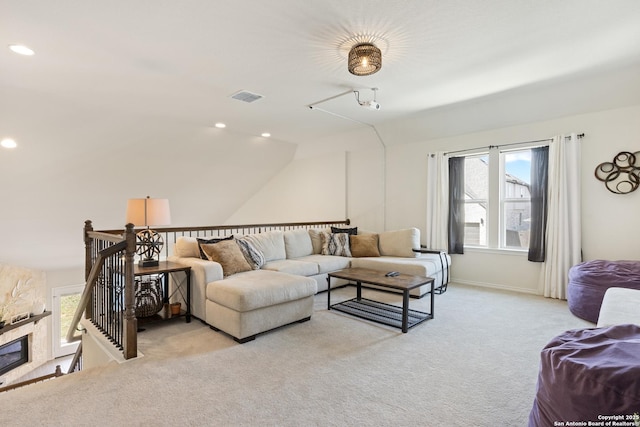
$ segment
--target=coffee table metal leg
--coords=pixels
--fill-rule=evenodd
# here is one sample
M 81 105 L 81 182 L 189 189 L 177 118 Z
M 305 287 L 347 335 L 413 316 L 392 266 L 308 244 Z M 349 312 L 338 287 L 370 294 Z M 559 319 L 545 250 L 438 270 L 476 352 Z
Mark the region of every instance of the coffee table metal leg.
M 331 276 L 327 276 L 327 296 L 328 298 L 327 307 L 329 311 L 331 308 L 330 298 L 331 286 L 330 284 Z
M 435 292 L 434 285 L 435 280 L 432 280 L 431 284 L 430 301 L 430 305 L 431 319 L 435 318 L 434 317 L 434 296 Z
M 402 318 L 402 332 L 407 334 L 408 330 L 408 317 L 409 295 L 409 291 L 404 289 L 403 293 L 403 297 Z
M 185 272 L 186 276 L 186 282 L 187 290 L 186 292 L 187 296 L 186 300 L 187 298 L 186 305 L 187 303 L 186 318 L 186 323 L 190 323 L 191 321 L 191 275 L 190 270 L 186 270 Z
M 361 299 L 361 282 L 359 281 L 356 282 L 357 286 L 357 300 L 360 301 Z

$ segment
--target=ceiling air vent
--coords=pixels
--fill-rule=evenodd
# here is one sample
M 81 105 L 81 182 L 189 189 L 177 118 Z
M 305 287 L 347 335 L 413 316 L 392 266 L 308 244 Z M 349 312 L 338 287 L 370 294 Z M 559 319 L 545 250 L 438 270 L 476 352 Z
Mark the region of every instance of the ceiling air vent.
M 261 95 L 250 92 L 248 91 L 242 90 L 238 92 L 237 92 L 232 95 L 231 94 L 231 98 L 249 103 L 251 103 L 258 100 L 263 98 L 263 96 Z

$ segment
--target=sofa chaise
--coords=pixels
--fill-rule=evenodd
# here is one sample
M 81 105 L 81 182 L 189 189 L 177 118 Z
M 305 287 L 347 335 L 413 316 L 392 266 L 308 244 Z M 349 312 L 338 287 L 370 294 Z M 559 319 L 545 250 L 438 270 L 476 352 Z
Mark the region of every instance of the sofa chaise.
M 346 229 L 310 229 L 278 230 L 240 236 L 227 236 L 217 239 L 200 239 L 193 237 L 181 237 L 175 242 L 174 254 L 167 259 L 191 266 L 191 311 L 194 316 L 204 321 L 214 329 L 223 331 L 239 342 L 251 341 L 258 334 L 287 324 L 309 320 L 313 311 L 313 296 L 318 292 L 325 291 L 328 285 L 327 274 L 344 268 L 359 267 L 416 275 L 434 277 L 436 286 L 444 284 L 445 276 L 442 267 L 448 268 L 452 259 L 446 254 L 431 254 L 414 252 L 420 245 L 420 231 L 416 228 L 373 233 L 357 233 L 357 227 Z M 424 286 L 413 291 L 411 296 L 419 298 L 428 293 L 431 288 Z M 345 281 L 331 280 L 331 288 L 346 285 Z

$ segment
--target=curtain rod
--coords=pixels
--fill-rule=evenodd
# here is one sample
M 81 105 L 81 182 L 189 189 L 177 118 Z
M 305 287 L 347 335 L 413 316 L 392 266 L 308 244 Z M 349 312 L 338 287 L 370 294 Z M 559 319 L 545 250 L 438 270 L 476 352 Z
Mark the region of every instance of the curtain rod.
M 554 138 L 546 138 L 548 139 L 535 140 L 531 141 L 527 141 L 497 145 L 492 145 L 467 149 L 453 151 L 449 152 L 445 152 L 444 155 L 446 155 L 465 152 L 469 151 L 473 151 L 483 149 L 491 149 L 518 145 L 527 144 L 532 144 L 546 142 L 551 142 Z M 581 133 L 577 135 L 578 140 L 582 138 L 586 135 L 583 133 Z M 569 139 L 571 136 L 565 136 L 565 139 Z

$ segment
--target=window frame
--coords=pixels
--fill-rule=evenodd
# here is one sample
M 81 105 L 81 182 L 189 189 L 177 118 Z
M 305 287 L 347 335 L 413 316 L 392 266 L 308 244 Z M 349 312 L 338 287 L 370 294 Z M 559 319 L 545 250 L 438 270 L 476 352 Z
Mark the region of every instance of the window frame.
M 532 147 L 519 147 L 502 150 L 499 150 L 500 173 L 499 176 L 499 222 L 499 242 L 498 249 L 505 250 L 510 250 L 522 252 L 528 252 L 528 247 L 507 246 L 507 224 L 506 211 L 507 203 L 521 203 L 526 200 L 529 206 L 529 210 L 531 210 L 531 194 L 529 190 L 529 195 L 526 199 L 511 197 L 507 197 L 506 192 L 506 155 L 518 152 L 531 151 Z
M 55 287 L 51 289 L 52 315 L 52 333 L 51 335 L 52 351 L 54 358 L 66 356 L 75 353 L 81 341 L 77 341 L 66 343 L 65 336 L 66 331 L 61 331 L 62 316 L 61 301 L 63 297 L 78 294 L 82 294 L 86 284 L 78 284 L 76 285 L 67 285 Z
M 466 167 L 467 159 L 472 158 L 478 158 L 485 157 L 487 158 L 488 178 L 487 198 L 481 198 L 467 199 L 465 196 L 465 212 L 467 204 L 485 204 L 486 208 L 486 213 L 485 215 L 486 219 L 485 223 L 486 233 L 485 239 L 487 243 L 485 245 L 477 244 L 472 245 L 465 243 L 464 248 L 480 248 L 482 249 L 489 248 L 490 238 L 490 225 L 491 223 L 489 219 L 490 205 L 490 200 L 491 196 L 490 191 L 490 186 L 491 178 L 489 174 L 491 170 L 490 166 L 491 162 L 490 152 L 486 151 L 464 155 L 465 159 L 465 182 L 466 180 Z M 466 218 L 465 220 L 465 236 L 466 234 Z
M 507 246 L 505 208 L 506 204 L 512 202 L 522 203 L 522 198 L 506 198 L 505 166 L 505 155 L 514 152 L 530 150 L 534 148 L 549 145 L 538 143 L 520 144 L 516 147 L 506 148 L 512 144 L 501 146 L 491 146 L 488 151 L 470 151 L 462 156 L 466 158 L 477 157 L 488 155 L 488 194 L 486 220 L 487 245 L 472 245 L 464 243 L 465 250 L 495 252 L 512 252 L 516 254 L 527 254 L 528 247 Z M 530 207 L 531 201 L 530 192 L 527 201 Z M 475 202 L 480 199 L 467 199 L 471 202 Z

